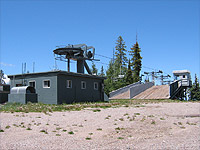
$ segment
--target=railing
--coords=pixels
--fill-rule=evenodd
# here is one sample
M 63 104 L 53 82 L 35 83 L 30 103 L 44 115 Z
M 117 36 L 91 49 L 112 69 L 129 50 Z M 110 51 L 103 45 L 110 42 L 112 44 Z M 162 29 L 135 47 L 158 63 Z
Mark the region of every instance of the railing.
M 181 85 L 182 87 L 182 80 L 178 80 L 176 81 L 171 84 L 170 85 L 170 98 L 173 98 L 174 97 L 176 92 Z
M 188 79 L 181 79 L 183 80 L 178 80 L 174 82 L 171 84 L 170 85 L 170 98 L 172 99 L 176 97 L 178 98 L 180 95 L 179 95 L 182 90 L 182 89 L 186 89 L 187 87 L 191 87 L 192 85 L 192 81 Z

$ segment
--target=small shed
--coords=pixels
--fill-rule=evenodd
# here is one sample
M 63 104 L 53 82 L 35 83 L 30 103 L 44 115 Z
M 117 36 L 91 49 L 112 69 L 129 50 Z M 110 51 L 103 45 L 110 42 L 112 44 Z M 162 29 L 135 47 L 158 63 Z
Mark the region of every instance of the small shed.
M 8 101 L 8 95 L 10 92 L 10 85 L 4 84 L 0 84 L 0 103 L 4 103 Z
M 30 86 L 23 86 L 19 87 L 15 87 L 11 88 L 10 94 L 8 96 L 8 102 L 15 102 L 25 104 L 28 102 L 33 102 L 31 103 L 37 102 L 37 95 L 35 91 L 35 88 Z
M 178 71 L 173 71 L 174 79 L 175 81 L 179 80 L 177 81 L 181 81 L 181 86 L 186 86 L 190 87 L 192 83 L 191 81 L 191 77 L 190 72 L 189 70 L 176 70 Z

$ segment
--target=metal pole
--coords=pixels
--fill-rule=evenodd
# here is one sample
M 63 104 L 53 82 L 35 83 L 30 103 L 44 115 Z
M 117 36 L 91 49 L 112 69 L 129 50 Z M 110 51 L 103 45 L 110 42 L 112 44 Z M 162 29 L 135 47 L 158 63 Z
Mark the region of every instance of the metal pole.
M 163 81 L 164 77 L 165 76 L 161 75 L 161 85 L 165 84 L 164 83 Z
M 35 62 L 33 62 L 33 74 L 35 71 Z
M 155 83 L 154 72 L 152 72 L 152 82 Z
M 70 59 L 68 57 L 68 72 L 70 72 Z
M 22 75 L 24 71 L 23 70 L 24 69 L 23 66 L 23 62 L 22 64 Z

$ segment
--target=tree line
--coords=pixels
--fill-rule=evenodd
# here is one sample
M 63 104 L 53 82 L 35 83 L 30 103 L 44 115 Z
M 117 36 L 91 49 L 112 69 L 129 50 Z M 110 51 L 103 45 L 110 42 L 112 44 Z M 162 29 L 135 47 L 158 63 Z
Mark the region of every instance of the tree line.
M 131 50 L 127 50 L 125 42 L 122 37 L 123 36 L 119 36 L 116 42 L 115 51 L 115 55 L 114 53 L 115 58 L 112 60 L 110 60 L 107 71 L 106 70 L 106 75 L 104 73 L 104 69 L 102 65 L 101 70 L 99 74 L 98 75 L 101 76 L 105 76 L 108 78 L 105 81 L 105 86 L 104 90 L 107 95 L 112 91 L 125 86 L 131 84 L 140 80 L 140 73 L 142 65 L 142 64 L 141 50 L 137 41 L 136 42 L 130 49 Z M 94 63 L 92 63 L 92 73 L 97 75 L 97 70 L 97 69 Z M 127 54 L 128 55 L 130 56 L 128 60 Z

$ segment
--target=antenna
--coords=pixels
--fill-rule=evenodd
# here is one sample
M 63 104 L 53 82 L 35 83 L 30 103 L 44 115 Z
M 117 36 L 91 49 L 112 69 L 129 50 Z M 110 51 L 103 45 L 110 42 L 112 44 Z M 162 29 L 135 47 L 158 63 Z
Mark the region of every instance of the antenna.
M 24 63 L 24 73 L 26 73 L 26 63 Z
M 137 36 L 138 34 L 136 29 L 136 31 L 136 43 L 137 41 Z
M 33 74 L 35 71 L 35 62 L 33 62 Z
M 22 75 L 24 73 L 23 68 L 24 70 L 23 66 L 23 62 L 22 65 Z
M 58 70 L 57 65 L 56 58 L 55 61 L 55 70 Z

